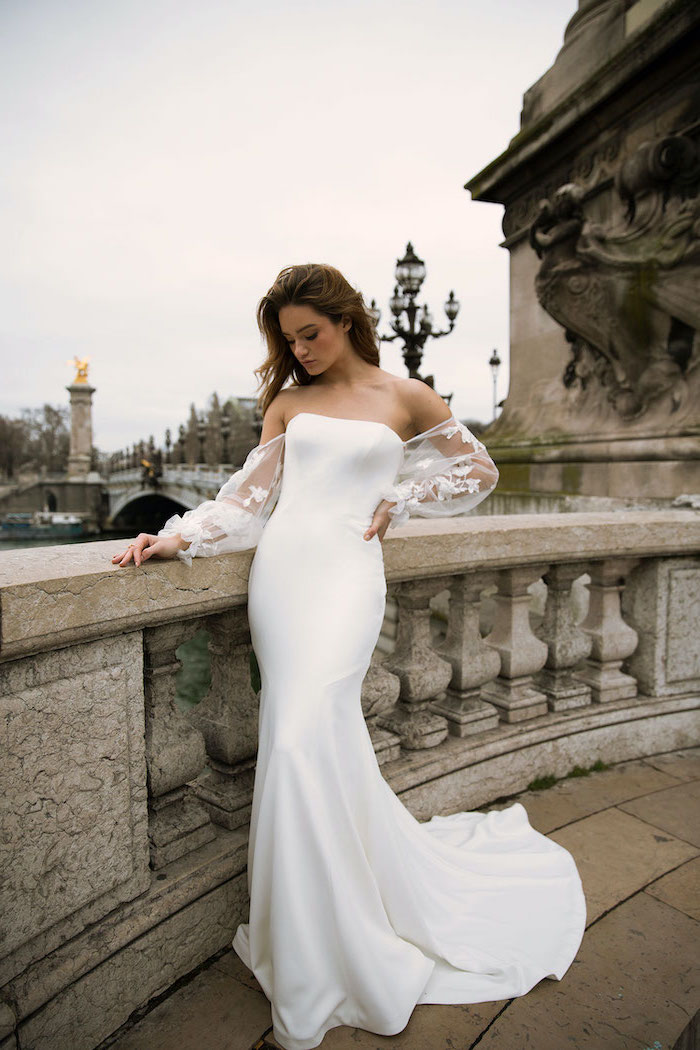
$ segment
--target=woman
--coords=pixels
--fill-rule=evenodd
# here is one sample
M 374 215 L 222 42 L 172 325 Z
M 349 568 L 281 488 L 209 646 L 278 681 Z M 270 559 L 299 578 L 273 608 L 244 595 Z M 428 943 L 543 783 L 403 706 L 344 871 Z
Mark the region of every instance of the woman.
M 312 1050 L 333 1026 L 349 1025 L 387 1036 L 402 1031 L 417 1003 L 474 1003 L 522 995 L 545 976 L 561 978 L 577 953 L 585 925 L 585 900 L 576 866 L 569 852 L 533 829 L 520 802 L 494 812 L 463 812 L 418 823 L 381 776 L 361 707 L 361 688 L 383 621 L 386 591 L 381 541 L 389 527 L 414 516 L 433 517 L 466 513 L 493 491 L 499 475 L 483 444 L 454 418 L 444 400 L 422 381 L 398 378 L 380 369 L 376 336 L 362 298 L 334 267 L 311 264 L 284 269 L 258 306 L 258 322 L 269 349 L 261 374 L 263 423 L 260 443 L 212 501 L 169 519 L 156 536 L 144 534 L 111 561 L 121 566 L 174 555 L 191 565 L 191 558 L 256 547 L 248 583 L 250 633 L 261 674 L 258 747 L 248 850 L 249 923 L 239 925 L 232 944 L 271 1001 L 274 1037 L 288 1050 Z

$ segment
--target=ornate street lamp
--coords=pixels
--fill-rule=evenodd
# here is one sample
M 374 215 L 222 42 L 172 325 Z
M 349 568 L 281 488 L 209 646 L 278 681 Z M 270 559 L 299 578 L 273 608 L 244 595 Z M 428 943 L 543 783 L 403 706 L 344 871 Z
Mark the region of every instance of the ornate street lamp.
M 492 371 L 493 389 L 493 419 L 496 420 L 497 408 L 497 378 L 501 360 L 498 355 L 497 349 L 494 348 L 492 355 L 489 361 L 489 365 Z
M 422 359 L 424 345 L 428 338 L 436 339 L 448 334 L 453 330 L 460 305 L 451 291 L 444 307 L 450 325 L 445 331 L 438 331 L 433 328 L 434 321 L 426 303 L 421 309 L 415 301 L 426 275 L 425 263 L 415 253 L 412 245 L 409 241 L 404 258 L 397 260 L 395 274 L 397 283 L 389 303 L 394 319 L 391 323 L 394 335 L 378 335 L 380 341 L 392 342 L 399 337 L 403 342 L 403 358 L 411 377 L 420 379 L 434 387 L 434 376 L 421 377 L 418 370 Z M 376 328 L 382 314 L 373 299 L 368 312 Z M 400 320 L 404 312 L 406 316 L 405 324 Z

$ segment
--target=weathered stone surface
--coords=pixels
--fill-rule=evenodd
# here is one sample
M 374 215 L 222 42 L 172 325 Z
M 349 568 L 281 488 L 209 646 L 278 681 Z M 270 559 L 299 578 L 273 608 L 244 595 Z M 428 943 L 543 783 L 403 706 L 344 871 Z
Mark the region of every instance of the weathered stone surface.
M 247 889 L 245 875 L 241 875 L 201 897 L 127 945 L 66 989 L 20 1025 L 20 1040 L 23 1050 L 90 1050 L 125 1023 L 133 1011 L 164 992 L 180 977 L 203 963 L 214 953 L 230 943 L 237 925 L 243 919 Z
M 141 633 L 136 632 L 115 638 L 81 645 L 0 666 L 0 701 L 4 714 L 3 764 L 0 773 L 5 808 L 2 844 L 2 949 L 5 957 L 0 967 L 3 981 L 121 903 L 141 894 L 150 884 L 146 830 L 146 794 Z
M 646 763 L 676 778 L 683 780 L 700 779 L 700 748 L 695 747 L 685 749 L 673 750 L 666 754 L 655 754 L 645 759 Z
M 621 803 L 619 808 L 640 818 L 652 825 L 700 848 L 700 781 L 692 781 L 669 787 L 663 790 Z
M 650 766 L 645 760 L 617 763 L 610 769 L 593 772 L 587 776 L 568 777 L 547 789 L 526 792 L 518 799 L 524 802 L 526 797 L 528 815 L 531 825 L 544 834 L 625 801 L 676 784 L 676 779 Z M 508 802 L 491 808 L 503 808 Z
M 646 887 L 646 892 L 700 922 L 700 858 L 695 858 L 662 877 Z
M 650 694 L 660 696 L 696 691 L 700 688 L 700 646 L 692 641 L 700 636 L 700 558 L 652 558 L 644 561 L 631 573 L 622 598 L 623 613 L 640 635 L 640 643 L 627 662 L 628 669 L 638 680 L 641 689 Z
M 179 560 L 151 561 L 141 567 L 115 568 L 109 559 L 122 547 L 122 541 L 110 541 L 0 552 L 0 661 L 74 642 L 136 628 L 216 612 L 245 603 L 252 550 L 196 560 L 191 568 Z M 609 513 L 527 514 L 489 518 L 474 516 L 431 521 L 415 519 L 396 529 L 385 539 L 384 560 L 388 582 L 463 572 L 466 566 L 473 570 L 630 555 L 640 557 L 697 552 L 700 547 L 700 514 L 688 510 Z
M 679 698 L 673 701 L 620 701 L 596 707 L 548 714 L 523 724 L 505 725 L 470 740 L 468 753 L 458 738 L 449 737 L 432 753 L 419 753 L 385 765 L 382 771 L 403 802 L 419 820 L 427 820 L 435 813 L 448 813 L 477 808 L 497 798 L 523 791 L 533 779 L 546 775 L 564 776 L 576 766 L 587 767 L 599 759 L 608 764 L 642 757 L 649 751 L 663 751 L 686 746 L 699 740 L 697 701 Z M 518 734 L 518 747 L 513 747 L 512 732 Z
M 649 496 L 660 500 L 699 490 L 700 470 L 696 432 L 699 419 L 700 372 L 688 364 L 698 326 L 698 269 L 691 240 L 677 234 L 693 222 L 696 204 L 687 200 L 684 177 L 657 160 L 683 141 L 694 161 L 697 135 L 688 115 L 698 80 L 696 39 L 700 22 L 700 8 L 694 2 L 650 0 L 581 0 L 555 62 L 524 95 L 521 130 L 495 160 L 466 184 L 475 199 L 505 204 L 503 227 L 510 256 L 510 385 L 504 408 L 485 440 L 501 471 L 501 490 L 620 497 Z
M 575 858 L 582 880 L 586 897 L 588 925 L 626 898 L 637 892 L 651 881 L 697 855 L 700 851 L 682 840 L 660 833 L 652 826 L 614 807 L 550 833 L 548 837 L 565 847 Z
M 200 1050 L 204 1047 L 225 1047 L 229 1050 L 249 1050 L 258 1037 L 272 1023 L 269 1002 L 262 991 L 251 990 L 216 966 L 210 966 L 178 990 L 177 994 L 167 998 L 112 1044 L 110 1050 L 186 1050 Z
M 582 1050 L 631 1050 L 635 1048 L 672 1047 L 697 1008 L 697 988 L 700 972 L 697 950 L 698 927 L 696 921 L 642 892 L 617 907 L 586 931 L 577 957 L 561 981 L 543 980 L 525 996 L 514 999 L 482 1037 L 478 1046 L 494 1050 L 530 1046 L 543 1050 L 561 1050 L 566 1046 Z
M 4 1041 L 10 1036 L 14 1039 L 13 1033 L 16 1021 L 15 1014 L 9 1003 L 0 1001 L 0 1040 Z M 3 1042 L 0 1042 L 1 1047 Z

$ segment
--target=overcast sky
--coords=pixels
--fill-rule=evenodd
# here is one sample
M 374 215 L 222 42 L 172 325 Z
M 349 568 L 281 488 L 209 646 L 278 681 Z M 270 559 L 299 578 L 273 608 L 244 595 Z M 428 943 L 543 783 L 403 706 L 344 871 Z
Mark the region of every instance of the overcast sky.
M 453 334 L 428 346 L 421 372 L 435 374 L 438 393 L 453 393 L 452 408 L 460 418 L 491 419 L 490 351 L 496 346 L 503 361 L 498 396 L 508 393 L 508 254 L 500 247 L 502 206 L 473 202 L 463 184 L 504 149 L 517 131 L 523 93 L 553 63 L 576 0 L 359 0 L 354 3 L 265 0 L 4 0 L 0 5 L 0 50 L 3 162 L 0 174 L 0 222 L 3 232 L 0 268 L 1 414 L 15 416 L 25 407 L 67 404 L 73 355 L 90 357 L 95 445 L 109 452 L 153 434 L 158 442 L 187 418 L 192 400 L 202 410 L 210 394 L 255 396 L 254 370 L 263 355 L 254 309 L 282 266 L 309 261 L 331 263 L 383 311 L 380 330 L 386 331 L 396 260 L 411 240 L 429 270 L 421 296 L 442 324 L 444 299 L 452 288 L 463 306 Z M 396 344 L 383 345 L 381 367 L 401 376 L 406 370 Z

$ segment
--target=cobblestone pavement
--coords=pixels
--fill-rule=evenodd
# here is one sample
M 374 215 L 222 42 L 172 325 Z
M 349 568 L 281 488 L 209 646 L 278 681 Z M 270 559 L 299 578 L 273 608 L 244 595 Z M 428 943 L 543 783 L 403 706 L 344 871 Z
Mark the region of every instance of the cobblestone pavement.
M 577 861 L 587 900 L 587 928 L 578 955 L 561 981 L 543 980 L 522 998 L 458 1006 L 418 1005 L 403 1031 L 390 1038 L 343 1026 L 329 1031 L 320 1045 L 321 1050 L 484 1050 L 693 1050 L 700 1045 L 692 1020 L 700 1006 L 700 747 L 620 763 L 584 776 L 570 776 L 543 790 L 526 791 L 481 809 L 502 808 L 516 800 L 523 802 L 533 826 L 568 849 Z M 101 1045 L 100 1050 L 260 1050 L 280 1046 L 272 1037 L 269 1003 L 257 982 L 231 949 L 213 959 L 138 1020 Z

